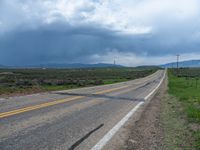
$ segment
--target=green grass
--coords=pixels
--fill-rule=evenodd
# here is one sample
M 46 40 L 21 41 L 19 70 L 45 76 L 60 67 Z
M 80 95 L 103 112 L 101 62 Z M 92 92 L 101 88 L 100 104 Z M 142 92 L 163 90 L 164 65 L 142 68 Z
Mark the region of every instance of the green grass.
M 196 146 L 198 150 L 200 150 L 200 131 L 196 131 L 194 134 L 196 138 L 197 141 L 195 142 L 197 143 Z
M 169 73 L 169 93 L 175 96 L 181 101 L 182 101 L 186 109 L 185 109 L 189 118 L 193 121 L 196 122 L 200 123 L 200 82 L 198 87 L 195 86 L 197 85 L 190 86 L 192 85 L 189 85 L 187 80 L 183 77 L 177 77 L 171 73 Z
M 174 72 L 170 70 L 169 72 L 168 70 L 169 84 L 169 94 L 170 94 L 178 98 L 178 99 L 181 103 L 183 107 L 189 123 L 194 123 L 200 125 L 200 84 L 199 79 L 196 86 L 196 77 L 198 77 L 197 75 L 194 80 L 194 78 L 187 78 L 180 75 L 182 74 L 179 74 L 179 77 L 175 76 Z M 197 149 L 200 149 L 200 131 L 198 130 L 196 131 L 191 131 L 195 133 L 193 134 L 196 138 L 196 141 Z

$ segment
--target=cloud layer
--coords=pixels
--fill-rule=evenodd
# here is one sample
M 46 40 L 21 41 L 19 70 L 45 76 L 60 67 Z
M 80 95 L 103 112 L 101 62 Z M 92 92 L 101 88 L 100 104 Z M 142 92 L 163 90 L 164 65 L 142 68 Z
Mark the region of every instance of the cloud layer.
M 35 64 L 52 62 L 55 63 L 71 63 L 75 62 L 88 63 L 106 62 L 111 63 L 116 59 L 118 63 L 130 66 L 146 64 L 160 64 L 159 60 L 170 61 L 178 53 L 182 54 L 184 59 L 195 59 L 200 58 L 200 16 L 200 1 L 196 0 L 170 0 L 166 1 L 158 0 L 135 0 L 131 1 L 125 0 L 51 0 L 9 0 L 11 1 L 1 0 L 0 5 L 0 64 L 6 64 L 10 65 L 17 64 Z

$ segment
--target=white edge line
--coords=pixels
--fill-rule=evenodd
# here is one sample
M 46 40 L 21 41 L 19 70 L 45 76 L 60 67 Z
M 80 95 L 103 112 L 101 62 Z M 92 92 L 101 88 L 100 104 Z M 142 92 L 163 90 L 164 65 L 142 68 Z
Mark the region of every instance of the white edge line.
M 108 142 L 116 133 L 129 119 L 137 110 L 144 102 L 139 102 L 132 110 L 128 112 L 128 114 L 119 121 L 109 132 L 105 134 L 103 138 L 95 145 L 94 146 L 91 150 L 101 150 Z M 162 79 L 156 88 L 144 98 L 145 100 L 149 98 L 159 87 L 162 83 L 165 77 L 166 72 L 166 70 Z
M 125 123 L 136 111 L 144 102 L 139 102 L 128 114 L 113 127 L 95 146 L 90 150 L 101 150 L 106 144 L 114 135 Z
M 166 72 L 165 70 L 163 77 L 160 82 L 156 87 L 157 88 L 153 88 L 155 89 L 149 93 L 144 99 L 145 100 L 146 100 L 151 97 L 158 88 L 159 88 L 163 81 L 165 77 Z

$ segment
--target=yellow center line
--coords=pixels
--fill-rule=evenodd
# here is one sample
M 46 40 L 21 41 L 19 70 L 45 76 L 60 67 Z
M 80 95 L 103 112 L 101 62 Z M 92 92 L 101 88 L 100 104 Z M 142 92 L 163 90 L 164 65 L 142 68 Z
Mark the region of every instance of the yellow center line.
M 52 106 L 54 105 L 63 103 L 79 99 L 87 97 L 85 96 L 75 96 L 77 97 L 73 97 L 59 100 L 51 101 L 53 102 L 48 102 L 32 106 L 30 106 L 23 108 L 18 109 L 6 112 L 0 113 L 0 118 L 2 118 L 18 114 L 25 112 L 27 112 L 33 110 L 40 109 L 45 107 Z M 122 89 L 127 87 L 129 86 L 123 86 L 121 87 L 115 88 L 101 91 L 99 92 L 93 93 L 96 94 L 101 94 L 111 92 Z
M 118 90 L 129 87 L 128 85 L 126 86 L 124 86 L 116 88 L 105 90 L 94 93 L 95 94 L 101 94 L 110 92 Z

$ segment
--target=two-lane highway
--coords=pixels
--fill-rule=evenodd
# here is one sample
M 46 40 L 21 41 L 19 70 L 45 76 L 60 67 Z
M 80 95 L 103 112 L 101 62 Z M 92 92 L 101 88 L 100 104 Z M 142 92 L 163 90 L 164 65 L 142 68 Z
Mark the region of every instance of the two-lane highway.
M 11 97 L 7 99 L 1 98 L 0 101 L 0 149 L 5 150 L 28 150 L 60 149 L 78 149 L 85 150 L 93 148 L 94 149 L 102 148 L 114 134 L 120 126 L 119 123 L 122 126 L 128 118 L 127 116 L 131 115 L 135 112 L 137 107 L 153 94 L 162 82 L 164 77 L 165 71 L 161 70 L 147 77 L 131 81 L 108 85 L 84 88 L 63 91 L 51 92 L 15 97 Z

